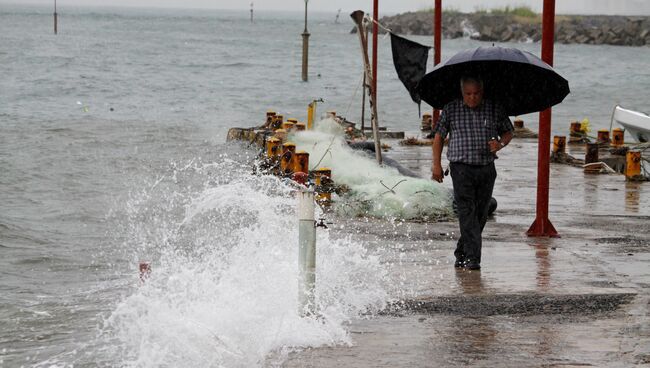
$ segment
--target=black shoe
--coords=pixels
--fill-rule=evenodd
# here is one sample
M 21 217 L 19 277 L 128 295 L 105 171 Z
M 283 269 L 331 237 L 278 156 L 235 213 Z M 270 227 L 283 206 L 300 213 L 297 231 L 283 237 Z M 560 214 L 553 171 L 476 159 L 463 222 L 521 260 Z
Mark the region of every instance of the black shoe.
M 455 269 L 456 268 L 460 268 L 464 267 L 466 262 L 464 258 L 457 258 L 454 264 Z
M 480 265 L 477 261 L 473 260 L 469 260 L 465 263 L 464 267 L 469 270 L 480 270 Z

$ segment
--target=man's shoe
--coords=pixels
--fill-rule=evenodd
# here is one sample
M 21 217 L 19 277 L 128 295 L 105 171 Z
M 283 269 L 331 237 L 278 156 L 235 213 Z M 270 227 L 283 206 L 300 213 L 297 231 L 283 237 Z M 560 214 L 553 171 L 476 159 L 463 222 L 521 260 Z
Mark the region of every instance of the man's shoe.
M 464 267 L 466 263 L 466 259 L 463 257 L 459 258 L 456 258 L 454 265 L 455 268 L 462 268 Z
M 468 260 L 465 264 L 465 268 L 469 270 L 480 270 L 480 264 L 476 261 L 472 260 Z

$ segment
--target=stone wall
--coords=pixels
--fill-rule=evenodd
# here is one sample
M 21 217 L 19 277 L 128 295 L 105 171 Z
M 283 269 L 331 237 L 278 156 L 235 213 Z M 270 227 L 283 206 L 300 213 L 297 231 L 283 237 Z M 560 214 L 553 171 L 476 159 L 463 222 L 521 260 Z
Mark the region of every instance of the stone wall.
M 556 20 L 555 40 L 560 43 L 601 44 L 635 46 L 650 46 L 650 16 L 575 16 L 557 15 Z M 538 42 L 541 38 L 541 17 L 533 18 L 527 18 L 508 15 L 495 15 L 480 13 L 453 13 L 443 13 L 443 38 L 459 38 L 463 37 L 492 42 Z M 416 35 L 433 35 L 433 13 L 427 12 L 410 12 L 382 18 L 380 22 L 397 34 Z M 356 32 L 356 28 L 351 31 Z

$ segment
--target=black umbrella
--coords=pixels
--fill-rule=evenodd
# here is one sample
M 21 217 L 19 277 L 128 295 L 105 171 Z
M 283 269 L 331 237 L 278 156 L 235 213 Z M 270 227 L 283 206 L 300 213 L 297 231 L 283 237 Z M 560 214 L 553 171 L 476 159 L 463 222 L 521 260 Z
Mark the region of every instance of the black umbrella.
M 531 53 L 516 49 L 491 46 L 462 51 L 452 57 L 446 62 L 437 66 L 420 80 L 417 90 L 422 99 L 436 109 L 441 109 L 448 103 L 458 98 L 462 98 L 460 90 L 460 78 L 465 75 L 481 78 L 484 83 L 484 97 L 500 103 L 510 116 L 519 115 L 543 110 L 561 102 L 570 91 L 567 80 L 555 72 L 553 68 Z

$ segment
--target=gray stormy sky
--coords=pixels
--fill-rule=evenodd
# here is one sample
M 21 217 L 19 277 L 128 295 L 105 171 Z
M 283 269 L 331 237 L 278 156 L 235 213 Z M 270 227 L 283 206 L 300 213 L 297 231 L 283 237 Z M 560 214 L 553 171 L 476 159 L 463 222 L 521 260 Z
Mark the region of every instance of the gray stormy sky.
M 161 7 L 192 8 L 225 9 L 249 9 L 251 1 L 255 4 L 255 8 L 261 10 L 301 10 L 304 6 L 304 0 L 57 0 L 58 7 L 63 8 L 67 5 L 114 6 Z M 650 15 L 650 1 L 646 0 L 556 0 L 556 10 L 559 13 L 588 14 L 605 14 Z M 544 0 L 443 0 L 443 7 L 447 6 L 462 11 L 471 11 L 478 7 L 486 9 L 497 6 L 527 5 L 540 12 Z M 340 8 L 344 13 L 359 9 L 369 11 L 372 6 L 372 0 L 309 0 L 309 9 L 317 11 L 328 11 L 335 12 Z M 433 5 L 434 0 L 379 0 L 380 13 L 393 13 L 424 9 Z M 0 0 L 0 3 L 11 3 L 49 5 L 53 4 L 53 0 Z

